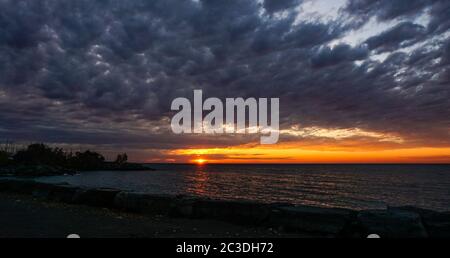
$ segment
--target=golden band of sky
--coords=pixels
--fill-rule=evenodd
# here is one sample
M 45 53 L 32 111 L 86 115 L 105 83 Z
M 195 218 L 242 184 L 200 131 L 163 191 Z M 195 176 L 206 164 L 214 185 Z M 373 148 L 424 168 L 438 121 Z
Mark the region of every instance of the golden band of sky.
M 414 148 L 402 149 L 380 150 L 323 150 L 313 150 L 298 148 L 290 146 L 264 147 L 239 147 L 223 148 L 201 149 L 183 149 L 170 151 L 171 160 L 176 162 L 211 163 L 450 163 L 450 148 Z

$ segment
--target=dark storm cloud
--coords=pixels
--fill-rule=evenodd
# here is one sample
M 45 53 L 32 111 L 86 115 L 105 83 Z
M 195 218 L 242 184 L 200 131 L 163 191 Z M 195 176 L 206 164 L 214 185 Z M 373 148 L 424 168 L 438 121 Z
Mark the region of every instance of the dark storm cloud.
M 334 48 L 325 47 L 319 50 L 317 54 L 311 60 L 313 65 L 318 68 L 338 64 L 342 62 L 349 62 L 358 60 L 362 60 L 366 59 L 369 53 L 367 47 L 363 46 L 352 48 L 351 46 L 344 44 L 335 46 Z
M 438 0 L 349 0 L 346 10 L 351 13 L 365 18 L 369 17 L 374 16 L 380 20 L 387 20 L 407 16 L 415 16 L 422 10 L 426 7 L 430 6 L 434 2 L 440 1 Z
M 278 97 L 282 99 L 282 127 L 287 128 L 295 124 L 331 128 L 362 128 L 366 130 L 395 133 L 418 142 L 449 144 L 449 56 L 448 37 L 444 36 L 449 24 L 448 1 L 350 1 L 342 11 L 348 14 L 334 19 L 299 19 L 295 7 L 304 1 L 293 0 L 273 1 L 209 0 L 197 1 L 185 0 L 131 1 L 109 0 L 41 0 L 0 0 L 0 137 L 22 140 L 121 145 L 128 144 L 141 148 L 176 148 L 194 142 L 199 145 L 231 145 L 251 140 L 226 136 L 213 138 L 175 137 L 167 130 L 171 100 L 181 96 L 191 96 L 193 89 L 202 88 L 206 97 Z M 365 22 L 375 16 L 379 21 L 401 18 L 403 22 L 367 40 L 366 45 L 331 44 L 357 27 L 344 19 L 358 19 Z M 426 29 L 412 20 L 425 11 L 430 11 L 430 23 Z M 412 52 L 403 52 L 401 47 L 423 43 Z M 382 52 L 388 57 L 379 62 L 372 56 Z M 272 14 L 285 10 L 280 17 Z
M 265 9 L 268 13 L 272 13 L 285 10 L 289 8 L 295 7 L 299 5 L 303 0 L 264 0 L 264 4 L 263 5 Z
M 415 19 L 426 11 L 428 12 L 430 19 L 427 29 L 427 33 L 442 33 L 448 30 L 450 27 L 449 15 L 450 11 L 450 1 L 444 0 L 394 0 L 396 1 L 388 0 L 349 0 L 347 5 L 345 11 L 355 16 L 362 24 L 371 17 L 376 17 L 378 21 L 387 21 L 397 19 Z
M 379 35 L 369 38 L 366 42 L 371 50 L 377 49 L 378 52 L 394 51 L 395 50 L 413 44 L 422 37 L 424 36 L 425 32 L 425 27 L 409 22 L 403 22 L 389 30 L 384 32 Z
M 435 4 L 432 5 L 430 9 L 430 13 L 431 19 L 429 26 L 429 28 L 430 32 L 441 33 L 447 31 L 450 27 L 450 21 L 449 17 L 450 9 L 450 1 L 441 0 L 439 1 L 435 1 Z

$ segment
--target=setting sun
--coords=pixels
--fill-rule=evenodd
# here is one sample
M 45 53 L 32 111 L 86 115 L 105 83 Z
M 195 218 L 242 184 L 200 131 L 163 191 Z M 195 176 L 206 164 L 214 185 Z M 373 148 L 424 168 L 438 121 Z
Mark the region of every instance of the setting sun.
M 193 161 L 195 162 L 195 163 L 199 165 L 201 165 L 207 162 L 206 161 L 205 159 L 197 159 Z

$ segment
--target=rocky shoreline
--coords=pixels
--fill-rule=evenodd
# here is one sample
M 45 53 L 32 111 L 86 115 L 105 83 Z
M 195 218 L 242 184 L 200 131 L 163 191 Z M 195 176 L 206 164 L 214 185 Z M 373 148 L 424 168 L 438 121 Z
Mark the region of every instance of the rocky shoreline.
M 146 215 L 161 215 L 180 218 L 217 220 L 242 225 L 272 228 L 283 232 L 306 233 L 319 237 L 365 238 L 369 234 L 377 234 L 383 238 L 450 238 L 450 212 L 439 212 L 412 207 L 390 207 L 385 210 L 372 210 L 358 211 L 343 209 L 323 208 L 285 204 L 269 204 L 240 201 L 223 201 L 182 196 L 154 195 L 122 191 L 116 189 L 96 188 L 82 188 L 64 184 L 50 184 L 37 182 L 30 180 L 0 179 L 0 192 L 29 195 L 44 200 L 97 207 L 107 208 Z
M 145 166 L 140 164 L 134 163 L 128 163 L 120 165 L 120 166 L 110 162 L 105 162 L 100 169 L 98 168 L 87 171 L 83 171 L 55 166 L 43 165 L 16 165 L 4 166 L 0 167 L 0 177 L 25 177 L 32 178 L 49 176 L 72 175 L 82 172 L 97 171 L 103 171 L 101 170 L 110 171 L 153 171 L 154 169 Z
M 73 175 L 77 173 L 77 171 L 58 167 L 43 165 L 17 165 L 13 166 L 8 166 L 0 167 L 0 177 L 37 177 L 48 176 L 69 175 Z

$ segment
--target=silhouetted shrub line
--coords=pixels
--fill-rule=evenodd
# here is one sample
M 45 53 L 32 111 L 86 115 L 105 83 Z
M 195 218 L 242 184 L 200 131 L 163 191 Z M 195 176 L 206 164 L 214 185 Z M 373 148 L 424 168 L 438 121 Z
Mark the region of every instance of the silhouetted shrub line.
M 298 233 L 307 233 L 323 237 L 348 237 L 363 238 L 370 234 L 377 234 L 384 238 L 445 238 L 450 237 L 450 212 L 439 212 L 411 207 L 391 207 L 385 210 L 372 210 L 358 211 L 343 209 L 323 208 L 285 204 L 270 204 L 242 201 L 226 201 L 206 199 L 184 196 L 154 195 L 129 192 L 106 188 L 82 188 L 64 184 L 50 184 L 27 180 L 10 180 L 2 179 L 0 183 L 0 192 L 23 194 L 30 195 L 45 200 L 113 209 L 150 215 L 156 214 L 177 217 L 196 219 L 214 219 L 249 226 L 267 227 L 279 231 Z
M 82 152 L 67 152 L 60 148 L 52 148 L 44 144 L 31 144 L 26 149 L 17 151 L 14 155 L 5 151 L 0 151 L 0 176 L 28 176 L 32 177 L 41 176 L 48 176 L 68 174 L 73 174 L 77 171 L 113 170 L 123 170 L 127 171 L 136 170 L 151 170 L 140 164 L 128 163 L 128 158 L 127 153 L 119 154 L 114 162 L 106 162 L 104 156 L 98 153 L 89 150 Z

